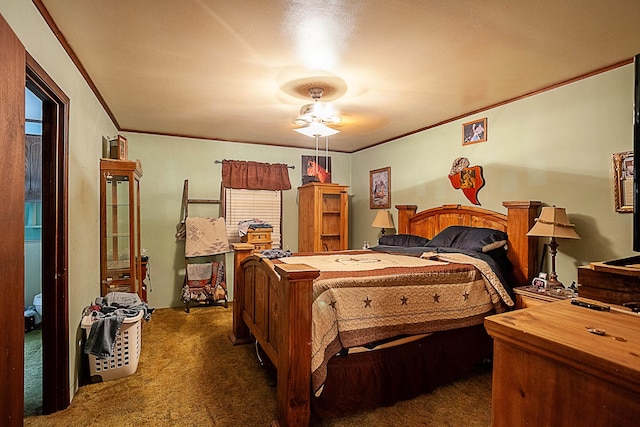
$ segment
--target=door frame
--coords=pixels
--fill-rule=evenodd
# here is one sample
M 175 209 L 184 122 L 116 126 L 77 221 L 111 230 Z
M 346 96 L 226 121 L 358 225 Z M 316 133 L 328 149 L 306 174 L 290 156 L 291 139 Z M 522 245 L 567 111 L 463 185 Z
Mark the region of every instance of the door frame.
M 67 153 L 68 135 L 69 99 L 33 58 L 27 52 L 26 57 L 26 86 L 43 101 L 42 158 L 42 277 L 43 311 L 46 315 L 42 325 L 43 349 L 43 413 L 48 414 L 68 407 L 70 403 L 69 370 L 68 269 L 68 223 L 67 219 L 68 157 Z
M 43 346 L 43 413 L 51 413 L 68 407 L 70 402 L 68 293 L 68 245 L 67 240 L 69 99 L 40 66 L 28 53 L 5 19 L 0 15 L 0 129 L 0 150 L 3 156 L 0 178 L 4 184 L 0 215 L 3 226 L 3 243 L 0 247 L 0 275 L 2 283 L 0 290 L 0 322 L 3 326 L 0 332 L 0 348 L 5 349 L 0 355 L 0 424 L 10 426 L 22 426 L 24 410 L 24 214 L 25 108 L 25 89 L 27 85 L 43 99 L 43 230 L 42 237 L 43 251 L 42 278 L 43 310 L 48 314 L 42 326 Z
M 0 424 L 8 426 L 22 426 L 24 410 L 24 242 L 25 120 L 25 92 L 28 80 L 29 88 L 43 98 L 43 255 L 42 275 L 43 297 L 43 308 L 47 318 L 43 325 L 43 388 L 43 412 L 50 413 L 69 407 L 70 401 L 68 302 L 68 213 L 68 141 L 69 99 L 28 52 L 0 13 L 0 128 L 0 151 L 3 157 L 0 173 L 0 181 L 4 183 L 0 213 L 0 220 L 3 226 L 3 243 L 0 247 L 0 322 L 3 326 L 0 335 L 0 346 L 3 350 L 0 361 Z

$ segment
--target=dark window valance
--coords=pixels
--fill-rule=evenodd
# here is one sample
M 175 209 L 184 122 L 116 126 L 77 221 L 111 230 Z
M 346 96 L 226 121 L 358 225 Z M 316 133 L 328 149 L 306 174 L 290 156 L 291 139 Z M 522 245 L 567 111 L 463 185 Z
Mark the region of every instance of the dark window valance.
M 287 190 L 291 189 L 291 185 L 286 164 L 276 164 L 262 163 L 250 161 L 223 160 L 222 165 L 222 183 L 225 188 L 260 190 Z

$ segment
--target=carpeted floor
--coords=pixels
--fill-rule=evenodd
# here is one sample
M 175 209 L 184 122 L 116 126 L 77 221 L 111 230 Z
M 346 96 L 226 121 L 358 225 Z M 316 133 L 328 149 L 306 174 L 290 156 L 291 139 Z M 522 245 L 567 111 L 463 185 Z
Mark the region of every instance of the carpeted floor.
M 66 427 L 85 426 L 268 426 L 274 416 L 276 392 L 267 374 L 257 361 L 253 345 L 232 346 L 227 337 L 231 329 L 232 307 L 195 307 L 189 315 L 181 308 L 156 310 L 142 329 L 142 353 L 136 374 L 111 381 L 86 385 L 78 390 L 69 408 L 49 416 L 31 416 L 24 419 L 24 426 L 41 426 L 62 425 Z M 449 426 L 486 427 L 490 425 L 491 385 L 491 373 L 483 371 L 413 400 L 400 402 L 393 406 L 353 416 L 313 422 L 317 426 Z
M 25 416 L 42 414 L 42 362 L 43 358 L 42 353 L 42 331 L 39 326 L 35 329 L 26 333 L 25 332 L 24 343 L 24 412 Z

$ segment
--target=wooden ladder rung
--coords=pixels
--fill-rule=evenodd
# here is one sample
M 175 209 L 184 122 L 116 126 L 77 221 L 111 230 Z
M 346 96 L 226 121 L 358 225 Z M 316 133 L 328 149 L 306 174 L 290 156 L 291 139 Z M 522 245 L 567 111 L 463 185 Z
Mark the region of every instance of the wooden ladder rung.
M 221 200 L 211 199 L 187 199 L 187 203 L 190 204 L 221 204 Z
M 217 199 L 193 199 L 188 197 L 188 179 L 184 179 L 183 192 L 181 211 L 181 221 L 183 224 L 188 216 L 188 204 L 222 204 L 221 200 Z

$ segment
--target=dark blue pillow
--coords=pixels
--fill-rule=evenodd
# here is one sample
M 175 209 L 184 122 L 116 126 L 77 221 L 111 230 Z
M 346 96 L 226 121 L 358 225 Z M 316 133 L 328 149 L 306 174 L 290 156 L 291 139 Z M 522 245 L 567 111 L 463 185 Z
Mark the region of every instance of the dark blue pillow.
M 429 241 L 427 238 L 415 235 L 403 234 L 397 234 L 395 235 L 385 235 L 381 237 L 378 241 L 379 245 L 395 246 L 412 247 L 422 247 L 426 245 Z
M 507 234 L 501 231 L 487 228 L 482 228 L 463 226 L 449 226 L 431 239 L 426 245 L 428 247 L 439 247 L 469 250 L 479 252 L 487 252 L 504 246 L 507 242 Z

